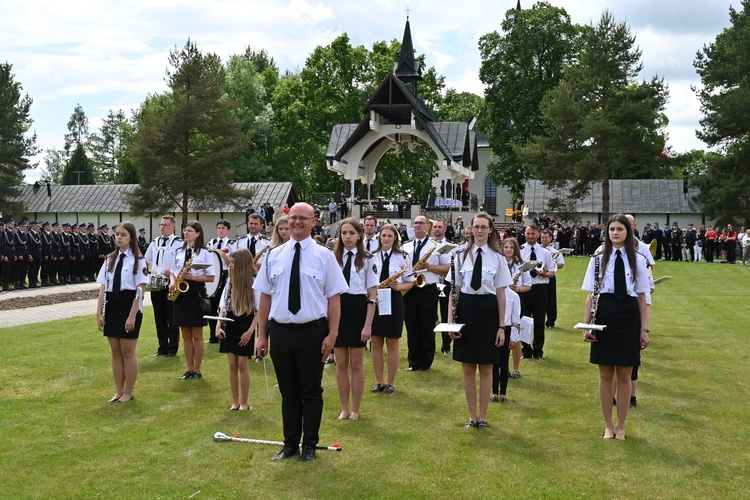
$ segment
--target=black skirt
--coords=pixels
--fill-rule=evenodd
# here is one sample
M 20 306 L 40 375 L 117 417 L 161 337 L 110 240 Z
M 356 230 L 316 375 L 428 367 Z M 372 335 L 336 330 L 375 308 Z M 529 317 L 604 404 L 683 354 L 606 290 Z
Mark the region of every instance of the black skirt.
M 404 319 L 404 303 L 402 293 L 399 291 L 391 290 L 391 315 L 381 316 L 377 310 L 373 320 L 372 335 L 389 338 L 401 338 L 403 329 Z
M 125 331 L 125 325 L 133 304 L 136 294 L 135 290 L 124 290 L 118 293 L 106 292 L 105 324 L 103 331 L 104 336 L 109 337 L 132 339 L 138 339 L 142 320 L 142 314 L 139 310 L 136 315 L 135 328 L 130 332 Z
M 198 327 L 207 326 L 207 320 L 203 319 L 204 314 L 201 310 L 200 305 L 200 297 L 205 294 L 205 284 L 202 282 L 189 281 L 189 289 L 186 293 L 181 293 L 173 303 L 173 326 Z
M 601 294 L 599 299 L 596 323 L 607 326 L 604 330 L 596 332 L 597 342 L 592 342 L 590 352 L 590 363 L 599 365 L 618 366 L 638 366 L 640 358 L 640 312 L 637 299 L 629 296 L 621 301 L 617 300 L 613 294 Z
M 337 339 L 334 347 L 345 348 L 364 348 L 366 343 L 361 341 L 361 333 L 364 326 L 368 307 L 366 295 L 351 295 L 344 292 L 341 296 L 341 314 Z
M 223 322 L 223 328 L 226 333 L 226 338 L 220 340 L 220 347 L 219 351 L 222 353 L 231 353 L 240 356 L 252 357 L 254 350 L 254 335 L 248 343 L 244 346 L 239 345 L 240 338 L 249 328 L 254 318 L 254 314 L 236 317 L 231 310 L 226 316 L 236 320 L 233 322 Z
M 454 340 L 453 359 L 459 362 L 477 364 L 493 364 L 499 362 L 499 348 L 494 345 L 499 327 L 499 314 L 497 298 L 494 294 L 478 295 L 461 294 L 458 301 L 457 312 L 457 322 L 465 325 L 461 331 L 461 337 Z

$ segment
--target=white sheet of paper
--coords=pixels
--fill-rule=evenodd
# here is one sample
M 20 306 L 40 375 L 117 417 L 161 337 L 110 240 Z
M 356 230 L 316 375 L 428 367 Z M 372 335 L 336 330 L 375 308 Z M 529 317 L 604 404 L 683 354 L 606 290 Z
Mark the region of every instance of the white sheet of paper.
M 520 324 L 520 340 L 527 344 L 532 344 L 534 320 L 530 317 L 526 316 L 522 316 Z
M 589 324 L 582 323 L 578 323 L 573 327 L 576 329 L 585 329 L 590 330 L 601 331 L 605 329 L 607 325 Z
M 459 332 L 463 328 L 464 324 L 448 323 L 440 323 L 434 328 L 434 332 Z
M 383 289 L 378 289 L 378 313 L 382 316 L 392 315 L 391 308 L 391 288 L 385 288 Z

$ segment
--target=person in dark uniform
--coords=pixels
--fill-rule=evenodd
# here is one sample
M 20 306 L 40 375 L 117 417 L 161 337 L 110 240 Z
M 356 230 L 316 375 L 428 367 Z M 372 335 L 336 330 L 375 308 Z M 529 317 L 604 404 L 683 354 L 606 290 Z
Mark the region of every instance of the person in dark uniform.
M 61 226 L 60 236 L 61 246 L 61 251 L 59 273 L 59 281 L 63 284 L 72 284 L 69 277 L 70 267 L 72 266 L 71 251 L 70 224 L 64 222 Z
M 398 369 L 400 354 L 399 344 L 404 325 L 404 300 L 401 292 L 410 288 L 414 277 L 407 277 L 411 269 L 411 262 L 408 254 L 401 250 L 399 242 L 399 235 L 395 225 L 387 224 L 380 229 L 379 246 L 374 252 L 372 264 L 379 276 L 379 288 L 390 289 L 391 309 L 390 314 L 385 314 L 381 307 L 377 308 L 373 321 L 371 342 L 373 370 L 376 378 L 376 383 L 370 391 L 374 393 L 381 392 L 387 394 L 391 394 L 395 391 L 394 384 Z M 388 351 L 387 378 L 384 374 L 385 368 L 384 345 Z M 396 273 L 402 273 L 399 277 L 395 278 Z
M 89 257 L 87 267 L 87 276 L 89 281 L 92 282 L 95 280 L 95 275 L 98 270 L 98 244 L 95 225 L 92 223 L 87 224 L 87 235 L 89 251 Z
M 249 410 L 249 404 L 248 400 L 250 379 L 248 360 L 252 355 L 254 348 L 253 337 L 257 322 L 255 311 L 255 302 L 252 287 L 254 273 L 253 264 L 253 257 L 247 249 L 241 248 L 234 251 L 230 260 L 230 269 L 228 282 L 221 295 L 219 316 L 228 318 L 234 321 L 217 321 L 216 335 L 220 342 L 220 353 L 226 353 L 229 367 L 229 377 L 233 403 L 229 410 Z
M 77 231 L 75 233 L 79 240 L 79 253 L 78 276 L 79 282 L 83 283 L 87 282 L 88 274 L 88 267 L 90 258 L 88 234 L 85 224 L 80 224 Z M 140 255 L 143 255 L 142 251 Z
M 213 281 L 216 277 L 210 252 L 204 245 L 204 235 L 202 225 L 197 220 L 187 223 L 183 231 L 183 246 L 176 250 L 170 271 L 170 291 L 174 289 L 178 276 L 189 285 L 189 289 L 185 292 L 178 295 L 173 305 L 174 309 L 173 314 L 174 324 L 180 327 L 186 359 L 187 371 L 182 375 L 181 380 L 196 379 L 202 378 L 201 367 L 204 355 L 204 348 L 203 329 L 207 324 L 200 307 L 201 297 L 205 295 L 205 283 Z M 192 260 L 192 264 L 202 264 L 209 266 L 205 269 L 196 269 L 185 265 Z
M 656 251 L 655 260 L 661 260 L 663 253 L 664 234 L 662 230 L 656 221 L 653 226 L 653 231 L 654 239 L 656 239 L 657 243 Z
M 617 427 L 614 426 L 612 417 L 613 383 L 617 378 L 618 388 L 618 397 L 622 402 L 630 400 L 631 370 L 640 360 L 640 351 L 649 345 L 650 310 L 647 304 L 646 295 L 649 291 L 648 273 L 646 259 L 636 252 L 635 241 L 628 219 L 622 214 L 617 214 L 608 221 L 605 232 L 605 239 L 602 253 L 596 255 L 590 260 L 582 288 L 589 292 L 584 311 L 584 323 L 606 325 L 603 331 L 583 330 L 583 340 L 591 343 L 590 362 L 599 365 L 599 389 L 600 403 L 605 423 L 604 439 L 625 440 L 625 422 L 628 411 L 628 404 L 617 404 Z M 595 280 L 598 284 L 598 304 L 596 315 L 592 317 L 592 305 Z
M 491 391 L 493 364 L 500 361 L 500 347 L 506 344 L 505 331 L 505 288 L 513 283 L 504 257 L 500 252 L 499 243 L 492 219 L 489 215 L 480 212 L 472 220 L 473 241 L 463 251 L 457 254 L 454 262 L 455 274 L 451 273 L 451 280 L 456 288 L 456 317 L 454 317 L 453 306 L 454 296 L 450 297 L 449 323 L 459 322 L 465 324 L 461 332 L 450 333 L 454 343 L 453 359 L 462 363 L 463 382 L 469 414 L 465 428 L 488 429 L 487 414 Z M 479 371 L 479 410 L 477 413 L 477 394 L 476 375 Z
M 40 275 L 41 286 L 46 287 L 51 285 L 50 280 L 51 273 L 53 266 L 53 242 L 50 223 L 46 221 L 42 225 L 42 230 L 40 233 L 41 248 Z
M 672 258 L 672 261 L 682 261 L 682 247 L 684 239 L 681 231 L 676 221 L 672 227 L 670 238 Z
M 4 240 L 5 226 L 4 222 L 0 219 L 0 292 L 4 291 L 3 290 L 2 276 L 4 265 L 4 258 L 3 254 L 4 246 Z
M 168 300 L 168 289 L 150 289 L 150 295 L 153 309 L 158 345 L 158 350 L 150 356 L 158 356 L 175 357 L 179 347 L 179 328 L 174 325 L 173 318 L 174 305 Z M 176 226 L 174 216 L 166 215 L 161 218 L 159 228 L 161 236 L 153 240 L 146 251 L 145 258 L 151 274 L 169 276 L 175 249 L 182 245 L 182 240 L 173 234 Z
M 256 355 L 263 358 L 271 336 L 271 357 L 275 368 L 282 400 L 282 415 L 284 435 L 284 447 L 272 460 L 288 459 L 299 454 L 300 440 L 303 446 L 300 461 L 306 462 L 315 460 L 323 408 L 322 385 L 323 364 L 334 347 L 338 333 L 340 316 L 340 295 L 349 288 L 332 252 L 312 240 L 311 231 L 316 222 L 313 207 L 305 203 L 297 203 L 289 211 L 291 240 L 268 252 L 253 287 L 260 296 L 258 337 L 256 347 Z
M 600 244 L 601 232 L 596 223 L 592 223 L 587 231 L 586 255 L 593 255 L 594 251 Z
M 14 268 L 14 277 L 15 289 L 18 290 L 29 288 L 26 284 L 26 278 L 28 267 L 29 258 L 28 241 L 28 221 L 23 221 L 18 224 L 16 232 L 14 234 L 17 259 Z
M 142 321 L 142 301 L 147 280 L 145 261 L 140 254 L 137 246 L 135 226 L 130 222 L 120 223 L 115 232 L 117 250 L 110 254 L 100 269 L 97 282 L 101 285 L 97 305 L 97 322 L 99 328 L 108 339 L 112 356 L 112 366 L 116 390 L 115 394 L 108 402 L 121 403 L 134 400 L 133 392 L 138 373 L 138 362 L 136 354 L 137 342 Z
M 138 231 L 138 243 L 139 251 L 140 249 L 142 255 L 145 255 L 146 252 L 148 247 L 148 243 L 145 236 L 146 232 L 145 228 L 140 228 Z
M 376 303 L 376 289 L 379 283 L 378 276 L 373 268 L 370 256 L 364 249 L 362 227 L 356 219 L 344 218 L 339 223 L 340 232 L 335 245 L 334 253 L 349 287 L 348 292 L 341 294 L 341 317 L 338 334 L 335 345 L 336 373 L 338 391 L 342 410 L 338 418 L 355 420 L 359 418 L 365 382 L 364 359 L 364 349 L 371 336 Z
M 51 267 L 50 283 L 53 285 L 63 285 L 65 280 L 61 280 L 63 263 L 63 247 L 61 226 L 56 220 L 51 226 L 52 231 L 51 235 L 53 244 L 52 247 L 53 263 Z
M 97 236 L 98 256 L 100 263 L 100 267 L 103 261 L 105 256 L 111 252 L 113 247 L 113 243 L 110 235 L 109 234 L 109 228 L 107 224 L 104 224 L 99 227 L 99 233 Z
M 81 248 L 81 243 L 78 224 L 77 223 L 70 226 L 69 239 L 70 237 L 70 254 L 69 273 L 70 281 L 75 284 L 81 282 L 80 278 L 80 274 L 82 259 Z
M 27 274 L 30 289 L 39 287 L 40 277 L 40 270 L 42 259 L 42 246 L 41 235 L 39 231 L 39 221 L 34 221 L 30 223 L 30 228 L 27 235 L 29 257 Z
M 9 291 L 13 290 L 12 286 L 13 282 L 13 274 L 17 259 L 16 248 L 16 242 L 13 230 L 13 222 L 11 218 L 6 224 L 3 224 L 3 229 L 0 235 L 2 239 L 2 285 L 3 291 Z

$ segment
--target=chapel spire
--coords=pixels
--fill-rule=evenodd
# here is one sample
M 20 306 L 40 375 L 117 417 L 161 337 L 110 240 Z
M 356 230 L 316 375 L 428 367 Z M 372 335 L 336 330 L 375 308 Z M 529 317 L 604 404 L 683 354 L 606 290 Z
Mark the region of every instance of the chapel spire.
M 419 62 L 415 59 L 409 20 L 407 15 L 407 19 L 399 59 L 394 68 L 394 75 L 410 87 L 413 93 L 417 96 L 417 82 L 422 79 L 421 70 Z

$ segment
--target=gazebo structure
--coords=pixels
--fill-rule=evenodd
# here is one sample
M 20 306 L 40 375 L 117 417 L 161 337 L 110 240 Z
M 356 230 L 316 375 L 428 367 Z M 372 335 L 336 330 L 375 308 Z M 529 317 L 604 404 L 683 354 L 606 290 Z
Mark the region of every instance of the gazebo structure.
M 356 179 L 364 184 L 370 198 L 374 198 L 373 186 L 379 161 L 390 149 L 399 152 L 404 148 L 415 151 L 424 145 L 429 146 L 436 154 L 439 172 L 432 184 L 444 197 L 447 206 L 453 199 L 458 206 L 464 192 L 468 190 L 468 180 L 473 179 L 475 171 L 479 169 L 476 134 L 472 122 L 439 122 L 433 113 L 418 95 L 417 84 L 422 78 L 419 62 L 415 59 L 408 17 L 407 18 L 399 60 L 394 66 L 394 71 L 385 78 L 363 109 L 364 118 L 361 122 L 352 124 L 335 124 L 333 128 L 326 156 L 327 168 L 346 178 L 348 195 L 354 200 Z

